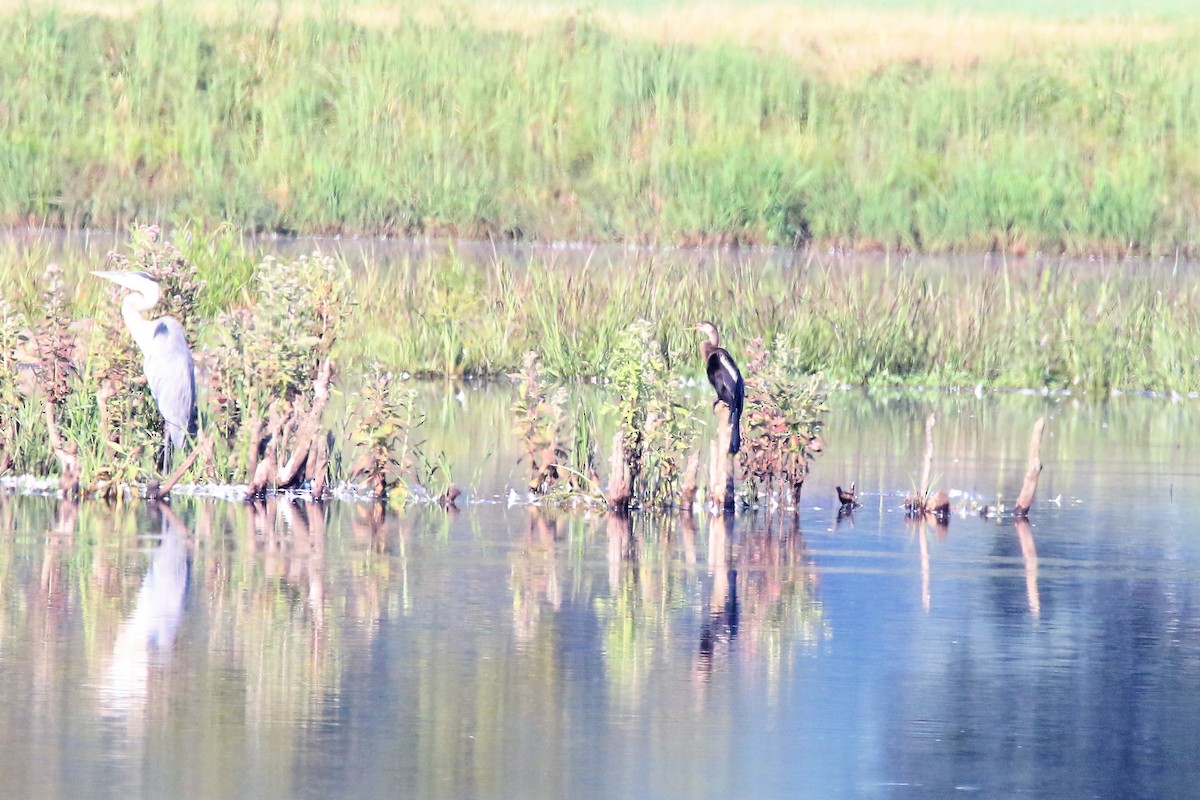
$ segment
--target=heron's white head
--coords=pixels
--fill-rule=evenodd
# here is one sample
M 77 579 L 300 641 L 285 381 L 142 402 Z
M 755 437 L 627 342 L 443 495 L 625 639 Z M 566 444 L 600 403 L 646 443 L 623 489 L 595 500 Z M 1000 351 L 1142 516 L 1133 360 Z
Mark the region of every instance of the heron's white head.
M 112 281 L 132 291 L 139 298 L 137 304 L 140 310 L 149 310 L 157 304 L 161 295 L 161 290 L 157 282 L 147 273 L 140 271 L 129 271 L 114 270 L 110 271 L 93 271 L 92 274 Z

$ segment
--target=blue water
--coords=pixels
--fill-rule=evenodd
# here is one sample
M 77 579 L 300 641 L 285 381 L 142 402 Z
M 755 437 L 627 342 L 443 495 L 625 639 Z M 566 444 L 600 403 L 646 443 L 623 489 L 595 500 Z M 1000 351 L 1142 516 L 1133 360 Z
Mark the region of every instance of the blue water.
M 0 793 L 7 797 L 617 798 L 934 797 L 1182 797 L 1200 794 L 1200 532 L 1194 404 L 1130 397 L 1092 405 L 1067 398 L 843 395 L 832 398 L 827 452 L 816 463 L 798 512 L 635 516 L 630 526 L 598 515 L 560 514 L 495 501 L 521 476 L 506 451 L 494 452 L 459 513 L 424 507 L 378 517 L 354 504 L 250 506 L 179 498 L 170 510 L 9 496 L 0 502 L 0 725 Z M 919 473 L 924 418 L 936 408 L 935 485 L 953 491 L 960 510 L 945 527 L 908 521 L 899 508 Z M 1040 491 L 1027 527 L 973 513 L 973 504 L 1011 503 L 1023 475 L 1030 428 L 1039 414 L 1048 414 Z M 864 506 L 839 521 L 832 486 L 857 481 Z M 491 420 L 489 389 L 472 398 L 467 411 Z M 465 475 L 470 447 L 457 451 L 455 471 Z

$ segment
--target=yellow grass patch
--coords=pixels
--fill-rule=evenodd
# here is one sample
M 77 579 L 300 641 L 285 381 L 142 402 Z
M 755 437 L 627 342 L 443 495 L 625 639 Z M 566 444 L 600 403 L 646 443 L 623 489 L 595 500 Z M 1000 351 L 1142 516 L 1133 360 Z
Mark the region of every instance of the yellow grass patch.
M 606 11 L 594 13 L 593 21 L 629 37 L 643 37 L 659 43 L 711 44 L 723 42 L 765 51 L 785 52 L 807 67 L 834 80 L 855 80 L 886 65 L 905 62 L 933 66 L 963 67 L 996 57 L 1034 57 L 1045 53 L 1106 44 L 1160 42 L 1178 34 L 1178 25 L 1110 18 L 1086 20 L 1044 20 L 1016 16 L 854 9 L 813 9 L 781 3 L 764 3 L 747 6 L 727 3 L 700 3 L 684 8 L 647 11 Z M 537 6 L 504 10 L 489 6 L 473 8 L 473 18 L 486 25 L 518 30 L 563 19 L 563 10 Z
M 785 52 L 809 69 L 833 80 L 856 80 L 889 64 L 904 63 L 962 68 L 993 58 L 1034 58 L 1097 45 L 1159 42 L 1180 35 L 1181 22 L 1097 16 L 1091 19 L 1058 20 L 1002 14 L 874 10 L 850 8 L 809 8 L 781 2 L 742 4 L 726 0 L 691 4 L 685 7 L 587 11 L 588 19 L 620 35 L 663 43 L 703 44 L 726 43 L 764 51 Z M 531 32 L 562 23 L 578 12 L 562 4 L 417 1 L 398 5 L 369 0 L 338 5 L 338 16 L 359 25 L 386 27 L 414 17 L 435 25 L 451 14 L 489 29 Z M 177 6 L 208 21 L 229 20 L 248 13 L 268 23 L 289 23 L 329 13 L 330 5 L 322 0 L 297 0 L 285 3 L 235 3 L 228 0 L 201 0 Z M 0 0 L 0 14 L 28 7 L 111 16 L 130 16 L 158 6 L 157 0 L 59 0 L 55 2 Z M 1195 28 L 1195 20 L 1181 24 Z

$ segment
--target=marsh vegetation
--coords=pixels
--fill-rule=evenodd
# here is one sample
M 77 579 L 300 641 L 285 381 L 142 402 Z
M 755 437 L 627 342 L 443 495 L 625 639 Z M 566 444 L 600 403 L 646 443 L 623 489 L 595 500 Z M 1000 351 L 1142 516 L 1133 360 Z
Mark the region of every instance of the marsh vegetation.
M 188 228 L 165 234 L 140 230 L 113 255 L 114 265 L 147 269 L 164 281 L 167 311 L 184 321 L 199 363 L 204 457 L 188 478 L 247 484 L 256 492 L 289 486 L 327 487 L 348 482 L 375 496 L 441 497 L 454 481 L 437 451 L 422 448 L 421 422 L 430 410 L 414 405 L 407 376 L 494 377 L 511 373 L 528 392 L 504 427 L 523 426 L 529 437 L 530 489 L 540 493 L 554 486 L 593 494 L 610 479 L 611 425 L 620 420 L 631 437 L 624 445 L 646 503 L 683 495 L 691 454 L 707 447 L 712 416 L 697 393 L 679 394 L 684 382 L 703 380 L 692 322 L 720 315 L 724 335 L 747 368 L 749 408 L 744 424 L 754 438 L 741 461 L 751 488 L 803 473 L 801 456 L 817 432 L 822 394 L 828 385 L 911 385 L 1062 390 L 1106 396 L 1116 391 L 1200 391 L 1195 267 L 1187 264 L 1036 261 L 978 257 L 968 266 L 919 259 L 864 259 L 724 251 L 581 253 L 489 249 L 479 261 L 450 250 L 404 255 L 393 261 L 350 256 L 330 242 L 313 244 L 326 255 L 262 256 L 271 243 L 245 240 L 228 230 Z M 4 255 L 4 404 L 0 425 L 7 468 L 20 473 L 60 474 L 46 420 L 54 419 L 74 447 L 91 487 L 147 480 L 154 459 L 155 419 L 132 344 L 119 322 L 111 295 L 86 271 L 98 265 L 92 253 L 10 243 Z M 604 421 L 574 407 L 557 388 L 580 377 L 600 381 L 613 400 Z
M 713 26 L 699 9 L 520 7 L 502 15 L 485 5 L 388 10 L 365 3 L 289 7 L 145 5 L 123 11 L 68 5 L 27 5 L 0 21 L 4 125 L 0 212 L 7 221 L 69 228 L 162 220 L 167 235 L 134 226 L 111 266 L 145 269 L 165 284 L 164 312 L 179 317 L 196 351 L 203 380 L 201 454 L 188 477 L 244 485 L 251 493 L 346 484 L 372 497 L 447 496 L 454 482 L 440 454 L 420 445 L 423 416 L 402 378 L 519 376 L 524 389 L 508 424 L 527 431 L 531 492 L 594 497 L 616 471 L 646 506 L 675 502 L 694 490 L 707 413 L 683 387 L 700 375 L 689 325 L 711 317 L 753 370 L 747 427 L 755 436 L 740 464 L 750 493 L 800 486 L 818 434 L 824 388 L 836 384 L 1124 391 L 1200 392 L 1194 267 L 1182 260 L 1194 248 L 1200 175 L 1186 131 L 1196 128 L 1196 19 L 1163 6 L 1141 19 L 931 13 L 900 6 L 868 12 L 811 5 L 744 9 L 729 26 Z M 157 432 L 135 353 L 99 288 L 82 278 L 97 262 L 37 245 L 0 252 L 2 466 L 108 491 L 148 477 Z M 484 257 L 448 248 L 387 263 L 351 257 L 330 243 L 284 256 L 241 238 L 242 231 L 478 237 L 495 243 Z M 582 377 L 607 385 L 613 402 L 599 420 L 566 400 L 559 387 Z M 901 255 L 911 250 L 993 252 L 951 269 Z M 547 246 L 508 250 L 498 242 L 602 241 L 594 250 Z M 1055 253 L 1138 254 L 1143 261 L 1065 261 Z M 712 245 L 779 244 L 780 250 L 715 249 Z M 855 258 L 855 248 L 890 254 Z
M 1113 19 L 1098 13 L 1069 19 L 891 9 L 869 12 L 807 4 L 729 9 L 625 8 L 580 12 L 565 7 L 413 6 L 398 10 L 362 4 L 204 6 L 165 2 L 123 13 L 30 5 L 0 19 L 0 99 L 6 135 L 0 145 L 0 215 L 10 223 L 113 227 L 138 220 L 228 222 L 247 230 L 673 243 L 814 244 L 892 250 L 1175 254 L 1196 248 L 1200 173 L 1192 133 L 1200 124 L 1200 21 L 1188 14 Z

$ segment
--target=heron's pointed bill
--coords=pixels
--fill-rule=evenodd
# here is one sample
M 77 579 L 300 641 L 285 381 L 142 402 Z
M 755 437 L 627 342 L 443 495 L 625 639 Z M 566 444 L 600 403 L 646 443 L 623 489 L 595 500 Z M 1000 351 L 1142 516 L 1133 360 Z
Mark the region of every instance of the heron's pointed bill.
M 144 293 L 157 290 L 157 283 L 146 273 L 139 271 L 105 270 L 91 271 L 93 275 L 110 280 L 130 290 Z

